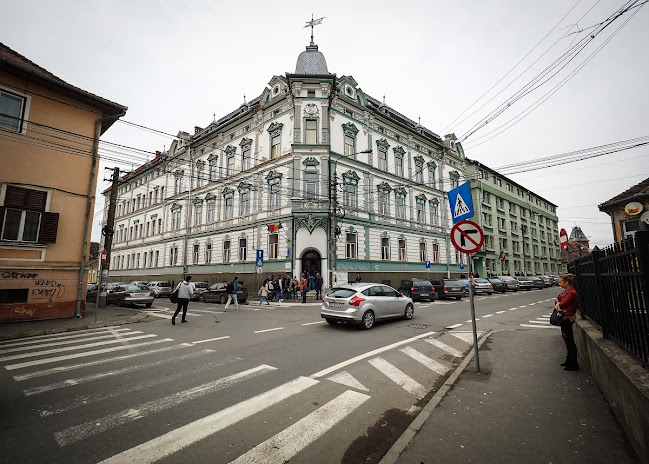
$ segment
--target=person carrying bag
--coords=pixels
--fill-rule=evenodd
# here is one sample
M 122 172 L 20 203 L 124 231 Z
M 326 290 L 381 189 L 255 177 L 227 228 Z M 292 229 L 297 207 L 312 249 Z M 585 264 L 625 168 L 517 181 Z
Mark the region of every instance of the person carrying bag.
M 557 298 L 555 302 L 555 309 L 562 318 L 561 327 L 561 333 L 567 348 L 567 353 L 565 362 L 561 364 L 566 371 L 579 371 L 579 366 L 577 360 L 577 348 L 574 339 L 573 326 L 576 319 L 576 312 L 578 308 L 578 298 L 577 293 L 573 286 L 573 282 L 574 278 L 572 274 L 564 274 L 559 277 L 559 284 L 564 290 Z

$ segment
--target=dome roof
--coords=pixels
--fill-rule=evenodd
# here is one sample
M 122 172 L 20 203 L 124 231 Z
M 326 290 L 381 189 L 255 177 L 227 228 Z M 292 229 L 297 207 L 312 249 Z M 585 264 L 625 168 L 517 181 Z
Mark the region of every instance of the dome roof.
M 306 47 L 306 51 L 302 52 L 298 57 L 296 65 L 295 74 L 329 74 L 325 58 L 323 54 L 318 51 L 318 45 L 310 45 Z

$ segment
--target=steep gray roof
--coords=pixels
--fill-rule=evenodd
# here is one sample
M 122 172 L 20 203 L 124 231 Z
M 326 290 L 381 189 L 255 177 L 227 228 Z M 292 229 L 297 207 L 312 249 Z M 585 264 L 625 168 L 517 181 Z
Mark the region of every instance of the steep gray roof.
M 571 241 L 588 241 L 588 239 L 583 232 L 580 227 L 576 226 L 572 229 L 569 239 Z
M 318 45 L 309 45 L 304 52 L 300 53 L 297 60 L 295 74 L 312 74 L 316 75 L 329 74 L 325 58 L 323 54 L 318 51 Z

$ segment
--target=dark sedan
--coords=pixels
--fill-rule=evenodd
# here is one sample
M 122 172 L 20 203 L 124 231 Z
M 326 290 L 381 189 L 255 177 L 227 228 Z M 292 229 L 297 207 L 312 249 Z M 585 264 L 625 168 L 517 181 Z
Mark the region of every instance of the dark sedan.
M 438 298 L 443 299 L 455 297 L 458 300 L 465 296 L 464 290 L 464 286 L 456 280 L 434 279 L 431 282 L 438 296 Z
M 547 287 L 546 286 L 544 282 L 540 277 L 534 276 L 528 276 L 528 278 L 532 281 L 533 285 L 533 288 L 539 289 L 543 289 Z
M 403 280 L 401 285 L 398 290 L 400 292 L 409 297 L 414 301 L 428 300 L 432 302 L 436 299 L 436 291 L 431 282 L 426 280 Z
M 201 293 L 200 300 L 204 302 L 217 302 L 223 304 L 227 303 L 228 297 L 227 286 L 229 282 L 217 282 Z M 248 290 L 240 281 L 237 285 L 237 297 L 239 303 L 245 303 L 248 298 Z
M 491 283 L 494 290 L 498 292 L 505 293 L 507 290 L 507 285 L 503 280 L 496 278 L 488 278 L 487 280 Z
M 117 286 L 107 292 L 106 303 L 121 306 L 128 305 L 133 306 L 137 304 L 143 304 L 147 307 L 151 307 L 154 300 L 154 292 L 146 286 L 126 284 L 121 286 Z

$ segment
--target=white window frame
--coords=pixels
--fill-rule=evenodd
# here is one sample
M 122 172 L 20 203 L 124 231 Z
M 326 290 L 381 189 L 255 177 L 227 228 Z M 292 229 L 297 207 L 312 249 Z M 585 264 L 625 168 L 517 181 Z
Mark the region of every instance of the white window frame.
M 20 242 L 37 243 L 39 239 L 41 222 L 42 222 L 42 212 L 40 211 L 25 210 L 11 207 L 13 208 L 6 208 L 5 211 L 4 221 L 2 225 L 2 240 Z M 38 215 L 38 219 L 36 227 L 36 233 L 34 239 L 27 240 L 24 238 L 25 232 L 25 227 L 27 215 L 28 214 Z M 16 238 L 7 238 L 7 220 L 10 212 L 20 212 L 20 218 L 18 221 L 18 229 L 16 232 Z
M 352 232 L 348 232 L 350 233 L 346 233 L 346 242 L 345 253 L 346 259 L 357 259 L 357 234 Z
M 268 241 L 269 259 L 277 259 L 279 256 L 279 233 L 270 233 L 268 237 Z
M 230 262 L 231 258 L 231 241 L 229 240 L 224 240 L 223 245 L 223 262 L 226 263 Z
M 238 242 L 239 246 L 239 260 L 242 261 L 246 261 L 247 257 L 247 238 L 243 237 L 245 238 L 239 238 Z
M 193 264 L 198 264 L 199 260 L 200 246 L 197 242 L 193 246 Z
M 384 260 L 390 260 L 390 242 L 388 237 L 382 237 L 381 240 L 381 259 Z
M 399 239 L 398 244 L 399 248 L 398 253 L 399 251 L 399 261 L 406 261 L 407 259 L 406 244 L 406 240 L 404 239 Z
M 25 134 L 27 129 L 27 124 L 28 116 L 31 100 L 30 96 L 6 90 L 5 88 L 0 87 L 0 109 L 2 106 L 2 101 L 3 97 L 11 99 L 20 100 L 20 108 L 17 115 L 10 114 L 6 115 L 0 115 L 0 128 L 21 134 Z

